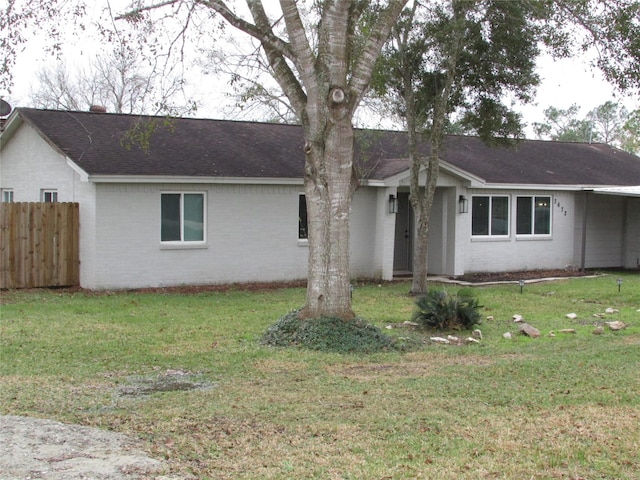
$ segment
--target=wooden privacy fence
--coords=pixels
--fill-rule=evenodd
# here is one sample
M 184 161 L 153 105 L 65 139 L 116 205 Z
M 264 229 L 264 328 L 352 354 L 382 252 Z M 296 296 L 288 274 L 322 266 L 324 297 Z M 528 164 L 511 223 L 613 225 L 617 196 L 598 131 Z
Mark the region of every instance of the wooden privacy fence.
M 5 289 L 79 285 L 79 203 L 0 203 L 0 288 Z

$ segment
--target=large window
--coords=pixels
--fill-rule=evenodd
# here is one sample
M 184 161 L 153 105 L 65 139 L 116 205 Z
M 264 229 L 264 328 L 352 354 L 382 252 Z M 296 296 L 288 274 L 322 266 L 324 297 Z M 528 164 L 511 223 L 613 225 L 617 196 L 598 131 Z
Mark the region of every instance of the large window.
M 547 196 L 523 196 L 517 198 L 516 219 L 516 234 L 521 235 L 550 235 L 551 231 L 551 197 Z
M 161 196 L 161 242 L 204 242 L 204 193 L 163 193 Z
M 509 235 L 509 196 L 474 196 L 472 199 L 472 235 L 477 236 L 505 236 Z
M 306 198 L 304 194 L 299 194 L 298 217 L 298 239 L 304 240 L 308 239 L 308 226 L 307 217 Z

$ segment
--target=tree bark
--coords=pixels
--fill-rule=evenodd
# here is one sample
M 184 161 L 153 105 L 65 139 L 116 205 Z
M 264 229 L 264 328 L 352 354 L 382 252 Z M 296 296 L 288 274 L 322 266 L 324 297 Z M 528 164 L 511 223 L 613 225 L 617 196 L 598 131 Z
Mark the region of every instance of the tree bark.
M 301 318 L 335 317 L 349 319 L 355 317 L 351 307 L 350 284 L 350 232 L 349 227 L 351 202 L 355 186 L 352 173 L 353 143 L 353 130 L 350 118 L 336 123 L 330 122 L 323 131 L 322 142 L 307 143 L 306 155 L 305 190 L 308 211 L 309 245 L 308 279 L 306 303 L 300 314 Z

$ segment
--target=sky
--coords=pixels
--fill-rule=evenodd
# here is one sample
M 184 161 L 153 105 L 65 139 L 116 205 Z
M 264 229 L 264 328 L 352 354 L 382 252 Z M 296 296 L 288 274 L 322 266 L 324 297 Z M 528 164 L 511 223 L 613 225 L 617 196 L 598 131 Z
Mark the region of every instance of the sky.
M 588 112 L 607 101 L 612 100 L 623 104 L 630 110 L 640 107 L 640 95 L 620 95 L 605 81 L 600 73 L 589 66 L 587 58 L 558 60 L 543 57 L 538 64 L 538 71 L 542 79 L 534 104 L 518 108 L 528 126 L 526 132 L 527 138 L 534 138 L 531 123 L 544 121 L 543 110 L 550 106 L 565 109 L 576 103 L 580 108 L 579 116 L 586 116 Z M 14 107 L 23 106 L 31 106 L 29 100 L 31 92 L 36 86 L 34 75 L 42 67 L 56 62 L 55 58 L 43 51 L 43 43 L 47 39 L 35 35 L 18 58 L 14 73 L 15 84 L 11 93 L 0 91 L 0 95 Z M 223 94 L 231 90 L 225 79 L 214 80 L 210 75 L 204 82 L 197 68 L 192 68 L 191 73 L 187 78 L 200 103 L 196 116 L 204 118 L 231 118 L 235 115 L 229 106 L 234 102 Z M 65 58 L 68 65 L 79 65 L 85 63 L 103 48 L 101 43 L 85 36 L 80 40 L 70 40 L 65 44 L 64 51 Z

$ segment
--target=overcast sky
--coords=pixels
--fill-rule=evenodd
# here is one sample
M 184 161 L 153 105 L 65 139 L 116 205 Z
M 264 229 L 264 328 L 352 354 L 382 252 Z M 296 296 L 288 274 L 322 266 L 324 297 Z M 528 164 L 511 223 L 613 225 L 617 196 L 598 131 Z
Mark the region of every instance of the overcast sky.
M 584 116 L 591 110 L 609 100 L 619 102 L 631 109 L 640 107 L 640 98 L 636 96 L 617 94 L 612 87 L 605 82 L 599 72 L 590 68 L 586 59 L 576 59 L 557 61 L 542 59 L 539 64 L 539 72 L 543 81 L 538 90 L 535 104 L 521 108 L 525 121 L 530 125 L 534 122 L 544 120 L 543 110 L 550 106 L 566 109 L 574 103 L 581 107 L 580 115 Z M 0 91 L 0 95 L 14 106 L 30 106 L 29 100 L 31 91 L 36 85 L 34 73 L 44 66 L 56 62 L 51 56 L 43 52 L 42 44 L 46 39 L 34 38 L 19 57 L 14 73 L 15 85 L 12 92 Z M 229 106 L 231 100 L 225 98 L 221 93 L 228 90 L 225 80 L 213 81 L 210 76 L 205 83 L 197 75 L 198 68 L 193 68 L 191 76 L 192 85 L 197 85 L 198 98 L 201 103 L 196 116 L 210 118 L 222 118 L 229 117 Z M 70 41 L 65 50 L 68 65 L 81 64 L 100 51 L 101 44 L 85 37 L 80 44 Z M 532 130 L 528 127 L 527 135 L 533 139 Z

